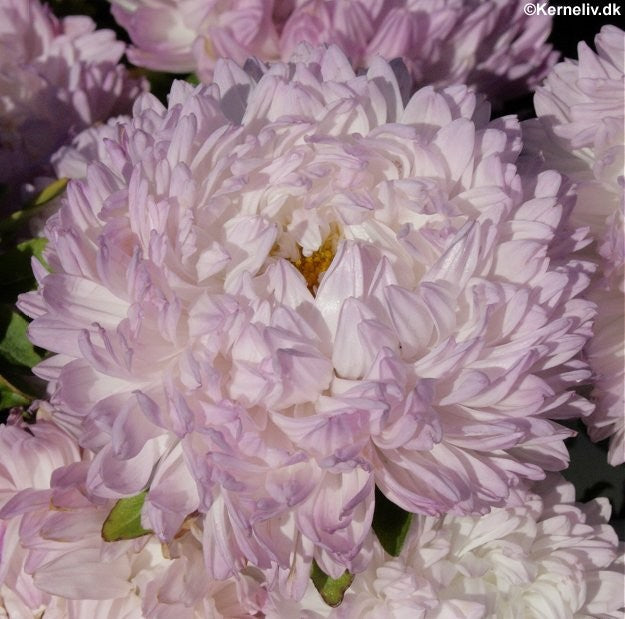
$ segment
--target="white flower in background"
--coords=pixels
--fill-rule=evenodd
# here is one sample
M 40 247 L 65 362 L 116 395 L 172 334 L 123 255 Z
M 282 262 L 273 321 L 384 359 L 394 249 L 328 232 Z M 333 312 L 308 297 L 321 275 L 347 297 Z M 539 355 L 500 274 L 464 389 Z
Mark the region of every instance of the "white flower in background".
M 272 20 L 273 0 L 110 0 L 112 13 L 120 25 L 127 30 L 134 45 L 129 48 L 128 57 L 134 64 L 161 71 L 188 72 L 196 71 L 204 79 L 210 82 L 217 58 L 224 57 L 243 63 L 248 57 L 277 58 L 277 37 Z
M 0 616 L 12 619 L 41 616 L 54 619 L 138 619 L 142 617 L 190 619 L 227 619 L 252 617 L 264 603 L 265 595 L 261 575 L 239 574 L 237 580 L 211 581 L 203 567 L 201 534 L 191 525 L 165 546 L 151 534 L 132 540 L 105 542 L 102 537 L 103 525 L 115 502 L 89 496 L 85 486 L 90 454 L 81 452 L 73 439 L 48 421 L 38 420 L 35 424 L 27 425 L 10 420 L 9 425 L 0 425 L 0 446 L 3 456 L 0 466 Z
M 574 503 L 574 487 L 555 474 L 535 486 L 531 492 L 517 491 L 517 506 L 494 509 L 487 515 L 433 517 L 415 516 L 400 555 L 396 557 L 387 554 L 377 542 L 372 560 L 366 571 L 356 576 L 341 605 L 334 609 L 326 607 L 326 614 L 318 614 L 320 598 L 311 584 L 306 596 L 290 616 L 338 619 L 562 619 L 619 619 L 623 617 L 624 554 L 615 532 L 608 524 L 610 509 L 608 499 L 600 498 L 585 504 Z M 280 604 L 270 597 L 267 602 L 267 616 L 271 617 Z
M 625 313 L 625 261 L 623 217 L 625 206 L 625 33 L 614 26 L 604 26 L 595 39 L 596 54 L 583 42 L 578 47 L 579 61 L 568 60 L 555 66 L 534 99 L 538 119 L 526 123 L 525 139 L 528 150 L 542 155 L 546 165 L 567 175 L 576 183 L 578 196 L 572 217 L 577 224 L 589 226 L 594 239 L 591 257 L 599 263 L 600 270 L 588 297 L 596 303 L 599 309 L 594 328 L 595 334 L 586 347 L 586 353 L 595 375 L 595 389 L 593 394 L 597 401 L 595 412 L 586 419 L 592 440 L 601 440 L 610 436 L 609 460 L 614 466 L 625 462 Z
M 10 416 L 6 424 L 0 426 L 0 510 L 19 493 L 31 497 L 50 490 L 50 477 L 56 469 L 79 459 L 79 448 L 73 439 L 49 421 L 42 421 L 33 425 L 26 425 L 14 416 Z M 38 588 L 33 581 L 32 574 L 24 569 L 26 553 L 19 540 L 19 518 L 6 521 L 0 519 L 0 617 L 18 618 L 34 616 L 50 603 L 50 595 Z
M 498 102 L 522 95 L 535 87 L 556 61 L 558 55 L 547 41 L 553 19 L 547 15 L 525 15 L 524 0 L 274 0 L 111 0 L 113 14 L 120 25 L 126 29 L 133 43 L 128 52 L 129 59 L 137 65 L 163 71 L 196 72 L 204 83 L 211 83 L 217 58 L 229 58 L 241 64 L 250 56 L 266 62 L 288 61 L 300 43 L 340 46 L 356 70 L 367 69 L 379 55 L 388 60 L 402 58 L 416 87 L 434 85 L 440 87 L 462 83 L 476 88 Z

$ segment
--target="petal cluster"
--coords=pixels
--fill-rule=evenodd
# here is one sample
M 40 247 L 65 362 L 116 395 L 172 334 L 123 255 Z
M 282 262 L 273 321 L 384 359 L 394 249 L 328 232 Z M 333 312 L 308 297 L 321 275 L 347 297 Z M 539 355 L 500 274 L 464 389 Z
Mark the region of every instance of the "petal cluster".
M 38 176 L 22 187 L 22 194 L 28 202 L 33 199 L 53 183 L 60 179 L 80 179 L 86 177 L 88 164 L 95 160 L 107 160 L 108 154 L 105 146 L 107 140 L 116 138 L 118 127 L 128 117 L 120 116 L 111 118 L 105 123 L 100 123 L 82 130 L 71 141 L 60 148 L 49 157 L 50 171 L 53 176 Z M 46 203 L 44 207 L 40 206 L 35 214 L 29 217 L 28 226 L 31 234 L 36 237 L 40 237 L 45 223 L 50 216 L 57 211 L 60 205 L 63 192 Z
M 319 614 L 313 588 L 299 606 L 300 616 L 327 617 L 334 619 L 416 617 L 427 619 L 447 619 L 523 617 L 530 619 L 541 619 L 545 617 L 598 618 L 605 619 L 623 617 L 623 549 L 613 529 L 606 524 L 611 513 L 607 499 L 598 499 L 586 504 L 574 503 L 574 487 L 555 475 L 534 487 L 533 492 L 519 491 L 519 506 L 494 509 L 486 516 L 415 517 L 400 556 L 394 558 L 376 544 L 373 560 L 366 571 L 356 577 L 339 608 Z M 270 598 L 267 603 L 269 618 L 279 605 Z
M 625 336 L 624 297 L 625 261 L 623 219 L 625 204 L 624 154 L 625 150 L 625 33 L 614 26 L 605 26 L 595 40 L 597 52 L 593 52 L 585 43 L 579 43 L 579 61 L 568 60 L 556 66 L 536 95 L 535 102 L 538 119 L 527 123 L 528 149 L 542 156 L 546 164 L 568 175 L 577 185 L 578 196 L 572 219 L 580 224 L 589 226 L 595 240 L 590 256 L 600 264 L 600 272 L 588 296 L 600 307 L 595 326 L 595 337 L 589 342 L 586 352 L 596 376 L 594 395 L 598 401 L 596 411 L 588 420 L 592 439 L 600 440 L 612 435 L 608 460 L 614 465 L 625 462 L 624 375 Z
M 280 30 L 280 49 L 283 59 L 288 58 L 300 41 L 340 45 L 356 67 L 369 66 L 375 56 L 380 55 L 387 59 L 401 58 L 407 65 L 416 84 L 445 86 L 456 83 L 468 84 L 489 95 L 492 100 L 509 99 L 524 93 L 537 84 L 556 60 L 557 55 L 546 41 L 551 29 L 551 18 L 546 15 L 527 16 L 523 10 L 524 2 L 517 0 L 403 0 L 397 1 L 337 0 L 277 0 L 275 12 Z
M 141 82 L 131 78 L 119 61 L 126 47 L 110 30 L 95 30 L 95 23 L 87 17 L 75 16 L 58 19 L 37 0 L 1 0 L 0 6 L 0 125 L 3 134 L 0 143 L 0 184 L 20 183 L 46 170 L 49 156 L 79 131 L 113 115 L 127 111 L 141 88 Z
M 568 457 L 562 440 L 571 433 L 553 420 L 589 413 L 589 403 L 569 389 L 588 377 L 588 369 L 576 357 L 589 336 L 594 305 L 577 297 L 588 284 L 593 266 L 570 255 L 586 243 L 585 234 L 567 226 L 572 197 L 555 171 L 521 177 L 514 163 L 522 146 L 519 124 L 512 116 L 489 122 L 489 106 L 464 86 L 421 89 L 404 105 L 392 67 L 380 59 L 358 77 L 340 50 L 302 47 L 291 64 L 247 64 L 247 73 L 230 60 L 217 63 L 213 85 L 196 87 L 175 82 L 166 108 L 149 94 L 138 98 L 131 120 L 116 127 L 117 137 L 106 141 L 107 158 L 90 164 L 85 180 L 71 181 L 63 207 L 47 223 L 49 272 L 37 264 L 38 290 L 20 297 L 20 308 L 34 319 L 29 331 L 32 342 L 55 353 L 34 370 L 49 383 L 56 421 L 95 454 L 86 477 L 87 490 L 103 500 L 129 496 L 149 488 L 143 519 L 162 541 L 171 541 L 192 514 L 201 533 L 208 576 L 225 579 L 250 564 L 264 570 L 270 584 L 296 597 L 304 592 L 312 558 L 330 575 L 365 569 L 376 484 L 392 501 L 409 511 L 428 514 L 484 512 L 508 502 L 511 486 L 565 467 Z
M 49 492 L 51 475 L 56 470 L 79 459 L 79 450 L 75 441 L 49 421 L 41 421 L 34 425 L 27 425 L 11 415 L 6 425 L 0 425 L 0 451 L 2 458 L 0 465 L 0 510 L 4 510 L 8 503 L 15 502 L 18 495 L 25 501 L 46 506 L 45 495 Z M 25 569 L 27 553 L 20 542 L 19 519 L 0 520 L 0 616 L 23 617 L 33 616 L 47 607 L 51 599 L 49 595 L 36 586 L 32 573 Z
M 115 17 L 129 33 L 135 46 L 129 52 L 130 59 L 138 65 L 166 71 L 196 71 L 204 82 L 210 82 L 217 57 L 228 57 L 242 64 L 248 56 L 255 56 L 265 61 L 288 61 L 300 43 L 339 45 L 357 69 L 370 66 L 377 55 L 390 60 L 401 57 L 408 66 L 407 85 L 411 79 L 418 85 L 446 86 L 456 83 L 466 83 L 479 89 L 498 101 L 524 94 L 541 80 L 556 60 L 557 55 L 546 41 L 551 29 L 551 17 L 543 15 L 528 16 L 524 14 L 522 0 L 399 0 L 275 0 L 239 0 L 235 2 L 190 0 L 175 3 L 171 0 L 111 0 Z
M 187 72 L 196 71 L 204 80 L 210 80 L 217 58 L 224 57 L 243 63 L 246 58 L 254 55 L 265 58 L 275 58 L 277 54 L 277 37 L 272 20 L 272 0 L 266 0 L 117 0 L 111 0 L 113 14 L 120 25 L 126 29 L 135 45 L 128 50 L 128 57 L 135 64 L 153 69 L 175 72 Z
M 29 617 L 45 611 L 45 617 L 62 618 L 97 617 L 101 619 L 137 619 L 141 617 L 179 617 L 184 619 L 252 617 L 264 603 L 265 595 L 259 576 L 240 574 L 237 581 L 210 581 L 203 568 L 201 538 L 192 525 L 185 529 L 167 546 L 151 535 L 128 541 L 104 542 L 101 535 L 102 525 L 115 502 L 89 496 L 85 485 L 90 453 L 80 454 L 74 440 L 48 421 L 39 420 L 33 426 L 13 425 L 0 427 L 0 444 L 5 455 L 11 454 L 10 463 L 0 466 L 0 615 L 12 617 Z

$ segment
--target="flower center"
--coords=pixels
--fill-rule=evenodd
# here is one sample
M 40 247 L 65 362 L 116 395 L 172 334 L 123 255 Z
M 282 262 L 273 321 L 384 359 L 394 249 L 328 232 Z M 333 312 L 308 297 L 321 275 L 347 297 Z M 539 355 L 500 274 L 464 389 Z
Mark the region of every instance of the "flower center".
M 309 256 L 304 256 L 300 254 L 300 257 L 291 261 L 304 277 L 307 283 L 308 288 L 314 296 L 323 275 L 330 265 L 335 255 L 338 238 L 338 232 L 332 231 L 317 250 L 316 250 Z

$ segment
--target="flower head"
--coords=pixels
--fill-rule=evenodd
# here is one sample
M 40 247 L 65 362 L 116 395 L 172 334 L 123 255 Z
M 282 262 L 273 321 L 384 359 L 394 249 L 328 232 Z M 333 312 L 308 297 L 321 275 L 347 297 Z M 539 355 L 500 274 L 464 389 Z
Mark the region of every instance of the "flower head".
M 607 499 L 597 499 L 586 504 L 574 503 L 574 487 L 555 475 L 535 487 L 533 492 L 519 491 L 517 507 L 497 508 L 486 516 L 415 517 L 400 556 L 392 557 L 376 543 L 374 558 L 365 572 L 356 576 L 341 605 L 323 615 L 312 614 L 319 609 L 312 587 L 300 605 L 301 616 L 324 616 L 332 619 L 417 617 L 425 619 L 458 619 L 490 617 L 522 617 L 540 619 L 545 617 L 600 618 L 604 619 L 622 617 L 623 605 L 623 546 L 619 543 L 614 529 L 607 525 L 611 510 Z M 277 604 L 270 597 L 268 617 Z
M 541 80 L 558 57 L 546 41 L 551 29 L 550 16 L 528 16 L 524 14 L 522 0 L 403 0 L 391 2 L 381 0 L 276 0 L 275 4 L 266 0 L 239 0 L 235 2 L 188 0 L 176 3 L 169 0 L 111 0 L 115 17 L 129 33 L 135 45 L 129 52 L 129 58 L 138 65 L 168 71 L 196 71 L 204 82 L 211 82 L 216 59 L 225 56 L 242 64 L 251 55 L 264 61 L 289 60 L 300 43 L 339 45 L 357 70 L 371 65 L 378 54 L 389 60 L 402 57 L 409 70 L 406 86 L 410 89 L 410 78 L 419 86 L 465 83 L 476 87 L 498 101 L 524 94 Z
M 277 38 L 271 18 L 272 0 L 110 0 L 114 17 L 128 32 L 134 44 L 128 51 L 128 57 L 135 64 L 153 69 L 176 72 L 187 72 L 196 71 L 203 79 L 210 81 L 217 57 L 225 57 L 243 63 L 247 57 L 256 55 L 265 58 L 274 58 L 277 52 Z
M 25 500 L 41 505 L 38 499 L 49 492 L 51 476 L 56 469 L 78 460 L 79 450 L 73 439 L 49 421 L 41 421 L 34 425 L 27 425 L 11 415 L 7 424 L 0 425 L 0 451 L 2 458 L 0 465 L 0 510 L 11 501 L 15 502 L 18 495 Z M 19 534 L 20 518 L 0 521 L 0 614 L 7 613 L 11 617 L 24 617 L 33 615 L 50 603 L 50 596 L 36 586 L 31 573 L 25 570 L 26 552 L 20 543 Z
M 118 64 L 126 45 L 116 40 L 113 31 L 95 29 L 95 24 L 87 17 L 77 16 L 58 19 L 37 0 L 0 0 L 0 125 L 2 132 L 0 143 L 0 183 L 11 185 L 25 181 L 47 170 L 50 155 L 79 131 L 112 115 L 127 111 L 140 89 L 141 82 L 130 78 L 125 68 Z
M 589 342 L 586 353 L 596 376 L 594 395 L 597 399 L 596 411 L 587 419 L 592 439 L 600 440 L 612 435 L 608 459 L 614 465 L 625 462 L 624 375 L 625 336 L 624 297 L 625 275 L 623 213 L 625 206 L 624 154 L 625 150 L 625 33 L 614 26 L 605 26 L 595 40 L 597 52 L 593 52 L 585 43 L 579 43 L 579 61 L 568 60 L 555 66 L 542 87 L 536 92 L 535 103 L 538 119 L 527 123 L 527 148 L 543 157 L 545 164 L 566 174 L 576 183 L 578 196 L 572 218 L 580 224 L 589 226 L 595 239 L 590 255 L 601 267 L 589 296 L 600 308 L 595 325 L 595 337 Z
M 1 574 L 8 574 L 0 591 L 0 599 L 11 616 L 28 616 L 37 610 L 45 610 L 45 615 L 53 617 L 77 617 L 96 616 L 103 619 L 176 616 L 184 619 L 252 617 L 265 600 L 260 577 L 240 574 L 237 581 L 211 581 L 203 570 L 201 539 L 192 524 L 167 545 L 163 545 L 151 534 L 136 539 L 108 542 L 102 539 L 103 524 L 115 502 L 88 496 L 85 485 L 90 453 L 78 458 L 75 447 L 72 462 L 58 464 L 44 490 L 34 479 L 31 486 L 22 488 L 7 501 L 0 512 L 0 526 L 11 533 L 10 544 L 3 538 Z M 28 440 L 26 432 L 14 437 L 16 445 L 30 445 L 47 465 L 46 455 L 52 452 L 42 439 L 46 435 L 64 434 L 47 422 L 38 422 L 32 429 L 36 436 Z M 19 451 L 14 465 L 23 466 L 29 462 Z
M 224 578 L 250 563 L 274 575 L 274 584 L 301 596 L 313 556 L 329 575 L 365 569 L 375 485 L 406 510 L 428 514 L 487 512 L 492 505 L 506 505 L 512 485 L 566 465 L 565 429 L 550 420 L 588 413 L 588 403 L 568 389 L 589 374 L 575 357 L 591 333 L 592 304 L 575 298 L 587 285 L 591 266 L 569 254 L 585 243 L 584 235 L 566 227 L 570 198 L 557 173 L 521 177 L 514 164 L 521 146 L 518 122 L 512 116 L 490 122 L 488 105 L 465 87 L 421 90 L 404 106 L 392 68 L 381 59 L 359 77 L 339 49 L 301 48 L 294 63 L 248 66 L 249 74 L 230 61 L 217 63 L 214 85 L 197 87 L 175 82 L 166 108 L 148 94 L 137 100 L 132 118 L 106 146 L 109 158 L 89 165 L 86 180 L 69 182 L 66 202 L 47 224 L 49 272 L 36 266 L 39 290 L 20 297 L 20 308 L 32 317 L 31 341 L 57 354 L 37 366 L 36 373 L 49 381 L 56 420 L 95 453 L 87 479 L 89 491 L 102 498 L 129 496 L 149 487 L 143 517 L 162 540 L 171 540 L 190 514 L 202 521 L 204 553 L 209 575 Z
M 387 59 L 403 58 L 417 86 L 434 85 L 443 86 L 459 83 L 466 83 L 487 94 L 493 100 L 503 100 L 522 94 L 537 84 L 556 60 L 557 55 L 546 42 L 551 28 L 551 18 L 547 16 L 526 16 L 523 10 L 524 3 L 518 0 L 402 0 L 394 2 L 359 0 L 353 1 L 331 0 L 277 0 L 276 14 L 288 16 L 281 26 L 280 49 L 283 58 L 288 58 L 299 42 L 335 44 L 340 45 L 356 67 L 369 66 L 377 54 Z M 281 8 L 294 5 L 291 11 Z
M 120 116 L 111 118 L 105 123 L 101 123 L 87 128 L 76 135 L 69 143 L 64 145 L 49 157 L 51 172 L 54 176 L 45 175 L 35 177 L 32 182 L 23 185 L 22 194 L 30 201 L 52 184 L 61 179 L 80 179 L 86 177 L 88 164 L 95 160 L 107 160 L 106 140 L 117 137 L 118 126 L 128 118 Z M 61 193 L 37 209 L 36 213 L 30 215 L 28 222 L 28 227 L 32 236 L 41 236 L 46 220 L 60 208 L 63 191 Z

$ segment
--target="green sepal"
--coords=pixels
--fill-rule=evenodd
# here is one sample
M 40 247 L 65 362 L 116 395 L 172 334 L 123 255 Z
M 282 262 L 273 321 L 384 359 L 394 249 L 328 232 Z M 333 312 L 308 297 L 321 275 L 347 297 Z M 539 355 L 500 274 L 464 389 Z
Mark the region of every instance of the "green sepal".
M 18 406 L 26 406 L 30 403 L 30 399 L 4 377 L 0 375 L 0 410 L 9 409 Z
M 34 347 L 29 340 L 27 335 L 28 321 L 20 314 L 7 305 L 0 304 L 0 358 L 9 364 L 31 368 L 42 360 L 43 356 L 37 353 Z
M 23 366 L 18 366 L 11 364 L 0 358 L 0 410 L 6 409 L 16 406 L 27 406 L 32 400 L 44 398 L 46 393 L 45 389 L 46 383 L 42 380 L 32 374 L 30 368 Z
M 68 178 L 61 178 L 54 181 L 48 185 L 41 191 L 37 195 L 31 202 L 22 209 L 14 212 L 4 219 L 0 221 L 0 235 L 4 236 L 9 233 L 16 231 L 22 226 L 31 218 L 37 214 L 52 200 L 58 196 L 64 191 L 69 180 Z
M 46 204 L 64 192 L 69 180 L 68 178 L 62 177 L 50 183 L 42 190 L 37 195 L 30 203 L 30 208 L 41 206 Z
M 0 304 L 0 411 L 17 406 L 27 406 L 32 400 L 45 394 L 44 383 L 32 374 L 30 369 L 42 360 L 43 355 L 39 354 L 28 339 L 27 334 L 28 323 L 21 315 L 8 305 Z
M 399 507 L 386 498 L 378 488 L 376 488 L 375 495 L 375 506 L 372 527 L 379 541 L 386 552 L 395 557 L 399 556 L 412 521 L 412 514 Z
M 123 498 L 118 500 L 110 512 L 103 524 L 101 534 L 104 541 L 110 542 L 133 539 L 152 533 L 152 531 L 143 528 L 141 524 L 141 511 L 147 495 L 147 491 L 144 491 L 132 497 Z
M 316 562 L 317 561 L 313 561 L 311 572 L 311 578 L 314 585 L 327 605 L 334 607 L 339 606 L 342 602 L 346 591 L 351 585 L 355 576 L 347 571 L 337 579 L 332 579 L 320 569 Z

